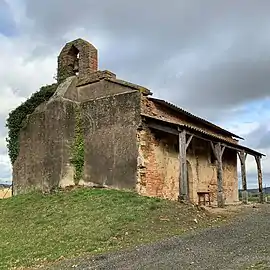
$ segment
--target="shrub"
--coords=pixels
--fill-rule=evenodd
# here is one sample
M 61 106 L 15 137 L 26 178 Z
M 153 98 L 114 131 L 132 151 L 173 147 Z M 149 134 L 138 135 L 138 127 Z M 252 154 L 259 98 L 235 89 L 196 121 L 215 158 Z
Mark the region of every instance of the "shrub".
M 57 84 L 56 83 L 40 87 L 40 90 L 32 94 L 30 98 L 29 98 L 24 102 L 12 111 L 10 112 L 6 122 L 6 126 L 8 130 L 7 144 L 9 156 L 12 164 L 16 161 L 19 151 L 19 134 L 22 127 L 24 121 L 29 114 L 33 113 L 38 106 L 42 103 L 49 100 L 49 98 L 53 95 L 57 88 Z

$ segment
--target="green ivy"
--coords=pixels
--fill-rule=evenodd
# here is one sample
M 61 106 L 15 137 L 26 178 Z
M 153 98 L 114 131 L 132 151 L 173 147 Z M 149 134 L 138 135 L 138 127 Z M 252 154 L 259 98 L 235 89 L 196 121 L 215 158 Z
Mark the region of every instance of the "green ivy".
M 49 100 L 49 98 L 53 95 L 56 90 L 58 85 L 55 83 L 53 84 L 44 86 L 40 88 L 41 89 L 30 96 L 32 97 L 29 98 L 14 110 L 10 112 L 9 116 L 6 122 L 6 126 L 8 130 L 7 144 L 9 156 L 13 165 L 16 160 L 19 153 L 19 134 L 22 127 L 24 121 L 29 114 L 33 113 L 38 106 L 42 103 Z
M 84 164 L 84 140 L 83 131 L 82 118 L 81 114 L 80 105 L 76 105 L 75 110 L 75 121 L 76 119 L 75 128 L 75 136 L 73 145 L 72 150 L 72 155 L 71 162 L 73 165 L 75 169 L 75 173 L 74 180 L 75 184 L 77 185 L 82 177 Z

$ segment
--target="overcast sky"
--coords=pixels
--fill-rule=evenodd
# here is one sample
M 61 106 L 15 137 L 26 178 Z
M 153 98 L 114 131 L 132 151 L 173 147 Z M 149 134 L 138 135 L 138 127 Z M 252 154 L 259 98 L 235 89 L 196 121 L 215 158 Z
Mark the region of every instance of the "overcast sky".
M 99 68 L 113 71 L 119 78 L 149 87 L 156 97 L 166 99 L 191 112 L 206 118 L 246 138 L 242 143 L 270 156 L 270 0 L 239 0 L 235 1 L 215 0 L 168 0 L 152 1 L 102 0 L 98 1 L 86 0 L 48 0 L 44 1 L 30 0 L 0 0 L 0 87 L 1 91 L 0 108 L 0 179 L 11 179 L 11 170 L 6 148 L 5 138 L 7 131 L 4 127 L 8 112 L 17 106 L 42 85 L 51 83 L 56 72 L 57 56 L 66 42 L 81 37 L 93 43 L 99 49 Z M 248 157 L 248 187 L 257 187 L 256 178 L 256 165 L 253 157 Z M 263 158 L 264 182 L 270 186 L 270 158 Z

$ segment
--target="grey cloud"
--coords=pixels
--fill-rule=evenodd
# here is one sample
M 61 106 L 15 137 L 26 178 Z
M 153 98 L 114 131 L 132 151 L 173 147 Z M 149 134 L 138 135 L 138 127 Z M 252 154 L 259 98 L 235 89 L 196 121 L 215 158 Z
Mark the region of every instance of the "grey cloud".
M 223 110 L 225 115 L 229 109 L 237 104 L 246 102 L 252 99 L 258 99 L 270 95 L 266 88 L 269 84 L 270 60 L 270 38 L 269 40 L 270 18 L 268 12 L 270 5 L 270 1 L 216 1 L 210 0 L 201 2 L 177 0 L 165 1 L 126 1 L 122 0 L 108 1 L 98 1 L 82 0 L 74 1 L 60 0 L 56 1 L 52 0 L 43 1 L 25 0 L 26 6 L 26 14 L 33 22 L 32 35 L 44 42 L 42 51 L 46 52 L 46 45 L 51 50 L 63 44 L 63 35 L 80 27 L 85 28 L 89 37 L 98 35 L 103 38 L 108 45 L 104 50 L 100 51 L 101 61 L 100 66 L 113 71 L 125 79 L 151 87 L 154 92 L 161 96 L 211 119 L 213 113 L 217 108 Z M 190 52 L 194 53 L 195 61 L 194 66 L 187 69 L 187 64 L 180 61 Z M 180 57 L 178 61 L 169 67 L 168 60 Z M 182 70 L 182 75 L 178 78 L 176 74 Z M 166 93 L 160 89 L 166 89 Z
M 245 136 L 247 142 L 247 146 L 257 149 L 266 149 L 270 147 L 270 132 L 267 127 L 267 124 L 269 123 L 263 123 L 256 129 L 251 132 Z
M 146 1 L 127 1 L 123 0 L 107 1 L 100 1 L 86 0 L 72 1 L 64 0 L 40 2 L 33 0 L 25 0 L 26 5 L 27 15 L 34 20 L 36 28 L 40 31 L 40 35 L 44 35 L 57 38 L 65 33 L 77 27 L 84 27 L 90 30 L 94 33 L 106 31 L 106 35 L 123 39 L 132 37 L 154 44 L 157 40 L 162 44 L 169 44 L 171 48 L 178 48 L 193 41 L 205 38 L 205 33 L 209 33 L 209 28 L 215 31 L 228 28 L 256 28 L 268 14 L 267 9 L 270 5 L 268 1 L 260 1 L 261 5 L 252 1 L 234 1 L 218 2 L 213 0 L 201 2 L 196 1 L 170 0 L 157 2 L 152 0 Z
M 5 0 L 0 0 L 0 34 L 2 34 L 9 37 L 9 36 L 13 36 L 16 32 L 16 24 L 12 15 L 10 8 L 8 4 Z
M 268 132 L 265 132 L 261 138 L 259 143 L 258 148 L 269 148 L 270 146 L 270 131 L 266 131 Z
M 213 107 L 214 108 L 219 108 L 223 105 L 231 106 L 256 99 L 263 98 L 270 95 L 269 87 L 270 83 L 270 78 L 269 74 L 270 70 L 270 59 L 259 61 L 245 60 L 245 61 L 221 63 L 214 65 L 210 69 L 203 71 L 195 71 L 184 79 L 182 83 L 187 91 L 184 94 L 186 101 L 195 106 L 201 105 L 202 92 L 204 99 L 204 105 Z M 193 96 L 192 100 L 189 96 Z

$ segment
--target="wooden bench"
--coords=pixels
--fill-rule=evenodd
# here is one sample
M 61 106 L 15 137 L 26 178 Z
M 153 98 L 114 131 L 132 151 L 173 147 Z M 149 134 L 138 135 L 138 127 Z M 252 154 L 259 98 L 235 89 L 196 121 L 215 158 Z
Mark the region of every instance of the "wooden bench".
M 206 203 L 209 203 L 209 206 L 211 206 L 211 193 L 208 191 L 199 191 L 201 192 L 197 192 L 198 198 L 198 203 L 200 206 L 203 201 L 204 205 L 206 205 Z M 206 200 L 206 199 L 206 194 L 208 198 L 208 200 Z M 203 200 L 200 199 L 202 198 Z

